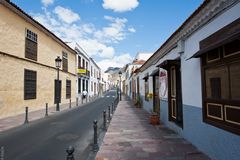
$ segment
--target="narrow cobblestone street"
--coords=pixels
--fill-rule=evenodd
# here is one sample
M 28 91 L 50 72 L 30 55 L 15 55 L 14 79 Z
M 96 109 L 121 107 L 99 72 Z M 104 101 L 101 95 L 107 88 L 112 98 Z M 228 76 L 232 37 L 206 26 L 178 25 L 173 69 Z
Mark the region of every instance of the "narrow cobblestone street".
M 209 158 L 196 149 L 193 145 L 178 135 L 174 132 L 161 125 L 154 126 L 149 123 L 149 113 L 148 113 L 142 109 L 136 108 L 133 104 L 128 98 L 124 97 L 122 101 L 119 102 L 117 109 L 114 115 L 99 151 L 96 157 L 96 160 L 161 160 L 208 160 Z

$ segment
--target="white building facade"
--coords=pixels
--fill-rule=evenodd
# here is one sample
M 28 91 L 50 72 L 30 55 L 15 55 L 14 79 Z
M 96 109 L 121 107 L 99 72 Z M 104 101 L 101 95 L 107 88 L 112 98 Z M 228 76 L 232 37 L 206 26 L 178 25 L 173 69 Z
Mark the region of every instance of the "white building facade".
M 76 45 L 75 50 L 77 53 L 77 67 L 76 65 L 77 71 L 77 78 L 76 82 L 77 89 L 76 94 L 79 101 L 82 101 L 82 95 L 83 91 L 85 91 L 89 92 L 90 86 L 89 87 L 90 81 L 90 70 L 89 72 L 90 66 L 90 60 L 89 56 L 85 53 L 79 45 Z
M 90 59 L 90 86 L 89 95 L 90 97 L 97 96 L 101 95 L 103 91 L 102 90 L 102 83 L 101 70 L 96 63 L 91 57 Z
M 238 160 L 240 156 L 240 152 L 239 148 L 240 144 L 240 87 L 239 83 L 240 77 L 240 31 L 240 2 L 237 0 L 214 0 L 210 1 L 204 1 L 202 5 L 187 19 L 177 31 L 173 33 L 170 37 L 154 54 L 140 69 L 136 77 L 140 79 L 140 93 L 143 104 L 143 108 L 148 111 L 158 112 L 161 123 L 174 130 L 188 140 L 200 150 L 205 153 L 213 160 L 224 160 L 229 159 L 234 160 Z

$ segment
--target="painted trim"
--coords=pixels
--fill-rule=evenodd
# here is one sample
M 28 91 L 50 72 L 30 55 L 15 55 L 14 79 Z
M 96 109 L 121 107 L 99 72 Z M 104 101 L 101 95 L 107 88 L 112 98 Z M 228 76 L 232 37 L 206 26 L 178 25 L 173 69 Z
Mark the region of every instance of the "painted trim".
M 240 110 L 240 107 L 228 105 L 224 105 L 225 108 L 224 113 L 225 117 L 225 121 L 233 124 L 240 125 L 240 123 L 233 121 L 227 119 L 226 107 L 227 108 L 231 108 Z
M 207 115 L 208 117 L 220 120 L 223 120 L 223 105 L 221 104 L 211 103 L 207 103 Z M 214 116 L 209 114 L 209 110 L 208 109 L 209 105 L 213 105 L 216 106 L 221 107 L 221 117 Z

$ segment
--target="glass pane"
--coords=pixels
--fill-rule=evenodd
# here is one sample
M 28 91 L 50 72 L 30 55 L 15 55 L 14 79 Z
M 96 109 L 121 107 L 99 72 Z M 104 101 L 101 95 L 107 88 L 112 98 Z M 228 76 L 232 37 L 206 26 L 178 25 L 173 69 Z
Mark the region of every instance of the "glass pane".
M 230 81 L 231 87 L 231 95 L 232 99 L 236 100 L 240 100 L 240 62 L 230 65 L 230 77 L 231 83 Z
M 240 52 L 240 40 L 236 40 L 232 42 L 227 44 L 224 46 L 225 50 L 225 56 L 232 55 L 230 54 L 235 54 Z
M 208 63 L 209 61 L 213 61 L 219 59 L 220 58 L 219 53 L 219 49 L 217 48 L 215 49 L 214 49 L 208 52 L 207 57 L 207 59 Z
M 176 72 L 175 67 L 172 67 L 171 70 L 170 74 L 171 76 L 171 96 L 174 97 L 176 96 Z
M 221 67 L 216 67 L 207 69 L 205 70 L 206 88 L 206 94 L 207 98 L 218 99 L 229 99 L 229 88 L 228 71 L 227 66 L 219 66 Z

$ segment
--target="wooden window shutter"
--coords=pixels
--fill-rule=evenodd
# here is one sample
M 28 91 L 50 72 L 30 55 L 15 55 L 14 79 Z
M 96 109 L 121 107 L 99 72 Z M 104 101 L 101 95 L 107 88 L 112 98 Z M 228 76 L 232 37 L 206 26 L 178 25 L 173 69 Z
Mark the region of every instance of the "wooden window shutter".
M 32 99 L 36 99 L 36 88 L 37 72 L 35 71 L 33 71 L 25 69 L 24 74 L 24 100 Z
M 66 80 L 66 96 L 67 100 L 69 98 L 71 98 L 71 80 Z
M 25 40 L 25 57 L 33 60 L 37 61 L 37 43 L 27 38 Z
M 63 52 L 62 55 L 62 60 L 63 64 L 62 69 L 63 71 L 68 72 L 68 57 L 67 53 Z

